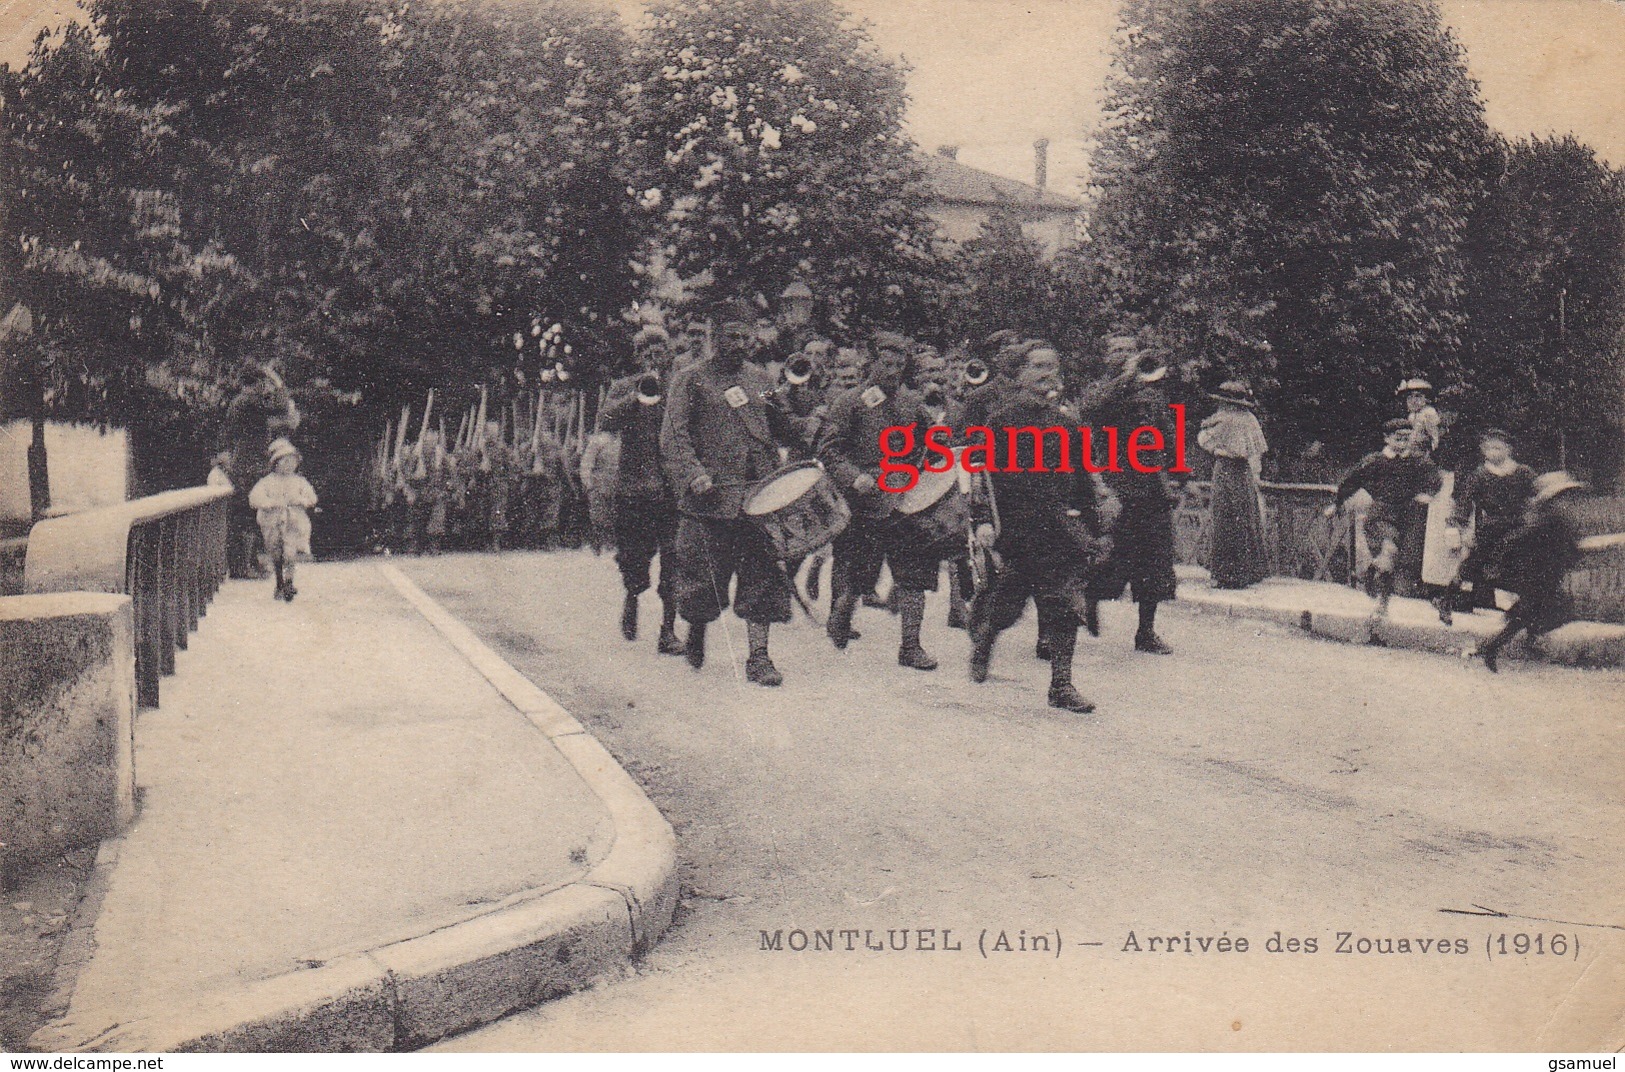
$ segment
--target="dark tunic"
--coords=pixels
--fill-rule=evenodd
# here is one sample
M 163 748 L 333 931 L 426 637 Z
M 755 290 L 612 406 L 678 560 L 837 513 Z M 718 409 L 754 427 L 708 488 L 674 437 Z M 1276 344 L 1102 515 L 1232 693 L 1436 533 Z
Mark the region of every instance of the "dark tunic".
M 1506 538 L 1520 524 L 1525 510 L 1534 493 L 1535 470 L 1520 464 L 1509 474 L 1499 475 L 1482 465 L 1466 477 L 1457 489 L 1451 523 L 1459 528 L 1474 523 L 1474 545 L 1461 570 L 1461 579 L 1473 584 L 1476 595 L 1481 585 L 1492 584 L 1500 573 L 1499 561 Z M 1489 602 L 1479 598 L 1479 605 L 1490 606 Z
M 1499 586 L 1519 594 L 1520 599 L 1509 612 L 1509 621 L 1521 622 L 1534 634 L 1546 633 L 1572 619 L 1572 606 L 1563 585 L 1565 575 L 1579 559 L 1579 542 L 1584 530 L 1577 508 L 1585 496 L 1579 489 L 1569 489 L 1531 507 L 1523 524 L 1506 537 L 1501 554 Z
M 1173 511 L 1177 496 L 1163 472 L 1139 473 L 1123 462 L 1122 471 L 1105 473 L 1106 486 L 1116 495 L 1122 509 L 1112 527 L 1112 554 L 1094 580 L 1092 595 L 1098 599 L 1116 599 L 1131 587 L 1136 602 L 1161 602 L 1175 599 L 1176 589 Z M 1136 427 L 1147 426 L 1159 428 L 1166 444 L 1174 442 L 1166 397 L 1153 385 L 1139 383 L 1135 380 L 1120 378 L 1097 392 L 1088 408 L 1094 428 L 1117 427 L 1123 442 Z
M 1379 539 L 1400 540 L 1417 495 L 1436 494 L 1442 485 L 1442 475 L 1428 456 L 1410 454 L 1394 455 L 1380 450 L 1367 455 L 1340 483 L 1334 501 L 1340 507 L 1359 490 L 1364 489 L 1372 496 L 1373 504 L 1367 516 L 1367 530 Z
M 1005 436 L 994 437 L 997 472 L 990 473 L 999 526 L 995 549 L 1002 561 L 987 592 L 979 597 L 973 609 L 974 624 L 988 623 L 996 632 L 1016 623 L 1030 598 L 1040 606 L 1040 623 L 1054 629 L 1075 629 L 1098 554 L 1103 549 L 1094 483 L 1089 473 L 1074 463 L 1073 473 L 1055 471 L 1062 459 L 1054 436 L 1042 437 L 1043 464 L 1050 472 L 1037 472 L 1040 446 L 1038 436 L 1017 436 L 1015 456 L 1008 455 Z M 993 427 L 1071 427 L 1077 421 L 1053 403 L 1018 397 L 1007 402 L 987 418 Z M 978 516 L 985 521 L 993 515 L 990 508 L 978 507 Z

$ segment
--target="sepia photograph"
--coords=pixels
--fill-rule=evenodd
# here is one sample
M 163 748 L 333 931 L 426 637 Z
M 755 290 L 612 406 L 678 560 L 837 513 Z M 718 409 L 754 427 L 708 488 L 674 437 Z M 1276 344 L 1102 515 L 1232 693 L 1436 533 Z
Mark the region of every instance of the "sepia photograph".
M 1608 1069 L 1625 1042 L 1625 11 L 1623 0 L 0 0 L 0 1051 L 23 1055 L 228 1053 L 1539 1054 Z

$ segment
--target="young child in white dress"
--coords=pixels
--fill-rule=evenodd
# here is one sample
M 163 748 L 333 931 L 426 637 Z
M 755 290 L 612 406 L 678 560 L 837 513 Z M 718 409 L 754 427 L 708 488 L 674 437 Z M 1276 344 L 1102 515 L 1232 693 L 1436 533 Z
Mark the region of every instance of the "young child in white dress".
M 273 563 L 276 579 L 274 598 L 292 601 L 297 592 L 294 585 L 295 563 L 300 556 L 309 557 L 311 553 L 311 523 L 307 509 L 315 506 L 318 500 L 314 488 L 297 470 L 303 456 L 287 439 L 277 439 L 268 450 L 271 473 L 258 481 L 250 493 L 249 505 L 256 510 L 267 554 Z

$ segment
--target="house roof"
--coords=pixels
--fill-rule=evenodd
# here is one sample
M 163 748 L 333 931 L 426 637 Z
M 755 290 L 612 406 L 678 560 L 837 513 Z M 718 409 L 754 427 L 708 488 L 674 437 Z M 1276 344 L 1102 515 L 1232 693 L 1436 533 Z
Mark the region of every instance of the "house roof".
M 939 155 L 919 154 L 927 183 L 936 198 L 944 202 L 988 206 L 1010 205 L 1042 208 L 1060 212 L 1078 212 L 1082 206 L 1075 200 L 1046 190 L 1042 192 L 1034 185 L 987 172 Z

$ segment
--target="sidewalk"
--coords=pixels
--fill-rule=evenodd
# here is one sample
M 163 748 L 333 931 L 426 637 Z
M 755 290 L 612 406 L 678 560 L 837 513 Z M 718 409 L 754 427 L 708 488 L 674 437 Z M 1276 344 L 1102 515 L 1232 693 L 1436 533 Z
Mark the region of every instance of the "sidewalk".
M 1198 566 L 1177 566 L 1179 580 L 1178 603 L 1206 613 L 1278 622 L 1342 642 L 1376 644 L 1467 658 L 1502 626 L 1502 613 L 1486 611 L 1454 615 L 1454 625 L 1447 627 L 1440 623 L 1436 609 L 1426 600 L 1398 598 L 1392 600 L 1389 619 L 1373 630 L 1371 622 L 1375 601 L 1355 589 L 1332 583 L 1273 577 L 1245 590 L 1212 589 L 1207 571 Z M 1572 665 L 1611 667 L 1625 666 L 1625 625 L 1575 621 L 1551 633 L 1532 646 L 1523 635 L 1505 650 L 1503 660 L 1530 659 Z
M 388 565 L 367 562 L 307 567 L 294 604 L 272 601 L 270 583 L 228 582 L 164 686 L 162 708 L 142 712 L 135 731 L 139 818 L 124 836 L 104 844 L 78 926 L 63 954 L 61 1017 L 33 1036 L 36 1049 L 138 1051 L 186 1049 L 392 1049 L 419 1045 L 582 985 L 651 941 L 668 924 L 674 896 L 671 830 L 611 757 L 565 713 Z

